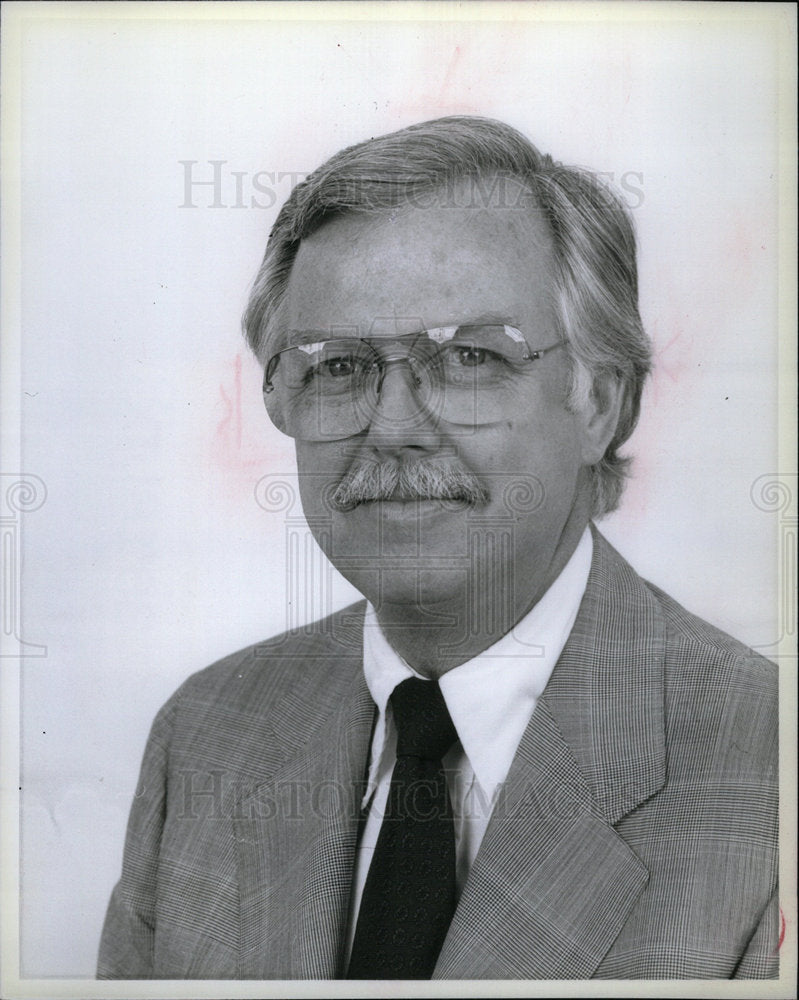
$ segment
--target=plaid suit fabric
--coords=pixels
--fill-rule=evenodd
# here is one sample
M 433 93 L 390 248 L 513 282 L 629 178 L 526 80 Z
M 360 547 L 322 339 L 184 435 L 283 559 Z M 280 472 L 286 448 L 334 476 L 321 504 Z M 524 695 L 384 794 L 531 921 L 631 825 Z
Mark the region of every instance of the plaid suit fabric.
M 574 628 L 519 747 L 438 959 L 435 978 L 560 979 L 766 978 L 777 975 L 777 856 L 776 667 L 690 614 L 636 574 L 596 531 L 591 574 Z M 348 903 L 374 709 L 362 676 L 362 604 L 309 627 L 237 653 L 187 680 L 154 720 L 129 824 L 122 876 L 111 897 L 100 949 L 99 976 L 106 978 L 333 978 L 341 975 Z

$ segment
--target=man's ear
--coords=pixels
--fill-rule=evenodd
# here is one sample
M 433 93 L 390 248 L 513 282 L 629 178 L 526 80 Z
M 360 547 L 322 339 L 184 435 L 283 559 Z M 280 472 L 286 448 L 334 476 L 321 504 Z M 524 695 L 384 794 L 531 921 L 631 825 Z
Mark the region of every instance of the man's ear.
M 623 391 L 621 381 L 610 375 L 595 378 L 592 392 L 581 416 L 582 422 L 582 457 L 584 465 L 593 466 L 602 459 L 616 431 L 621 408 Z

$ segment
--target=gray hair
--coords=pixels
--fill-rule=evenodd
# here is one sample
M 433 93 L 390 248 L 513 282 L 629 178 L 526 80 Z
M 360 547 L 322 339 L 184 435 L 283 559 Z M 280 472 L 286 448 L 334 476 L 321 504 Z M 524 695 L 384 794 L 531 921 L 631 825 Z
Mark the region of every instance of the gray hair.
M 517 178 L 534 197 L 548 222 L 553 238 L 556 270 L 554 302 L 560 334 L 567 344 L 573 372 L 568 406 L 577 412 L 585 406 L 603 379 L 620 382 L 623 402 L 615 433 L 602 459 L 592 467 L 592 513 L 596 518 L 617 508 L 631 460 L 617 453 L 637 424 L 643 385 L 651 367 L 651 346 L 639 318 L 635 235 L 630 215 L 619 197 L 586 170 L 557 163 L 550 156 L 541 154 L 521 133 L 503 123 L 482 117 L 452 116 L 419 124 L 351 146 L 337 153 L 295 187 L 277 217 L 243 317 L 243 326 L 249 345 L 262 363 L 266 362 L 267 346 L 278 327 L 290 273 L 300 242 L 334 217 L 353 212 L 378 213 L 416 200 L 424 192 L 450 190 L 455 181 L 470 180 L 478 184 L 502 177 Z

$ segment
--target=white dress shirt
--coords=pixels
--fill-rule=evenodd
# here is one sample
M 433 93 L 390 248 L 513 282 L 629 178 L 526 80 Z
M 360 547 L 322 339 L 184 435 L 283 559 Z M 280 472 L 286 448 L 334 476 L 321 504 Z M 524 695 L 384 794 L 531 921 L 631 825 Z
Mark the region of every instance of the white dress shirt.
M 448 671 L 439 679 L 440 687 L 459 738 L 443 760 L 449 786 L 455 825 L 457 891 L 461 892 L 487 828 L 494 802 L 506 777 L 524 731 L 572 629 L 588 579 L 593 551 L 591 533 L 587 527 L 568 563 L 538 603 L 504 637 L 472 659 Z M 410 676 L 420 676 L 394 651 L 381 630 L 374 607 L 368 603 L 364 625 L 364 670 L 366 683 L 379 711 L 373 735 L 367 786 L 362 805 L 368 811 L 357 852 L 350 905 L 347 954 L 350 954 L 362 893 L 380 829 L 396 757 L 396 733 L 388 701 L 395 687 Z

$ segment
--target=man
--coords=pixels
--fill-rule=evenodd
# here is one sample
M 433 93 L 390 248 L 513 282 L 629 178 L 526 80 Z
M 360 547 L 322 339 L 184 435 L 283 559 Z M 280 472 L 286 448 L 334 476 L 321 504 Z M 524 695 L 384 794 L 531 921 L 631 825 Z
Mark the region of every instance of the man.
M 189 679 L 155 719 L 130 822 L 122 877 L 112 896 L 101 945 L 100 976 L 137 978 L 763 978 L 777 974 L 775 668 L 637 577 L 591 523 L 618 505 L 627 463 L 618 453 L 636 423 L 651 352 L 638 315 L 634 233 L 622 205 L 581 171 L 559 166 L 501 123 L 463 117 L 429 122 L 343 150 L 297 187 L 278 217 L 244 319 L 249 342 L 265 367 L 264 399 L 275 425 L 295 439 L 303 508 L 319 546 L 369 601 L 230 657 Z

